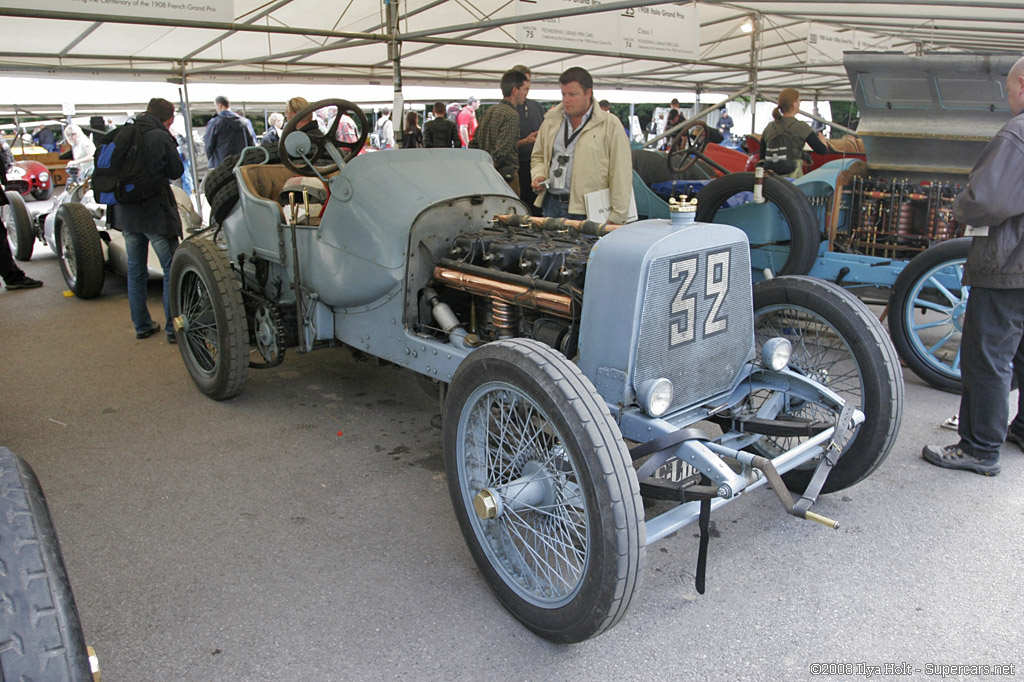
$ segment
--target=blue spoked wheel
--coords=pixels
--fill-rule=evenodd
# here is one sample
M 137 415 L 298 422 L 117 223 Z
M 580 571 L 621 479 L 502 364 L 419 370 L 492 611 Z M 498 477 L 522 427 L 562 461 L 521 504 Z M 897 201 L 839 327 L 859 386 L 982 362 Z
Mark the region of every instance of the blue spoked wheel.
M 621 620 L 639 584 L 645 558 L 645 530 L 638 484 L 620 433 L 590 382 L 566 358 L 544 344 L 523 338 L 489 344 L 472 353 L 460 366 L 452 382 L 444 410 L 444 451 L 449 490 L 459 524 L 475 562 L 501 603 L 532 631 L 554 642 L 575 642 L 597 635 Z
M 903 362 L 921 378 L 936 388 L 955 393 L 962 392 L 960 365 L 960 346 L 963 320 L 970 289 L 960 283 L 970 244 L 970 237 L 945 241 L 934 245 L 911 260 L 896 279 L 889 303 L 889 330 L 894 344 Z

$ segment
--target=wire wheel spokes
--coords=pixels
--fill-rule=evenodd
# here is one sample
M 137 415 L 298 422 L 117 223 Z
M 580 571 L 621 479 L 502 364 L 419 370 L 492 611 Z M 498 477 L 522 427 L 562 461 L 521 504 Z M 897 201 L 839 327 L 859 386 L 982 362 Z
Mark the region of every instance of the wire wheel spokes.
M 587 511 L 576 465 L 556 429 L 542 409 L 525 394 L 505 383 L 481 386 L 470 399 L 471 408 L 465 412 L 460 439 L 463 494 L 468 501 L 484 488 L 496 491 L 502 496 L 504 512 L 493 520 L 473 520 L 482 546 L 508 583 L 524 598 L 536 604 L 554 606 L 568 602 L 579 588 L 585 572 L 590 543 Z M 523 481 L 529 481 L 533 494 L 527 501 Z
M 782 307 L 766 312 L 758 317 L 755 333 L 759 349 L 769 338 L 784 337 L 792 343 L 793 349 L 790 367 L 826 386 L 857 408 L 863 409 L 864 386 L 861 371 L 848 344 L 833 326 L 817 315 L 807 310 L 794 307 Z M 759 392 L 752 397 L 758 409 L 769 409 L 777 414 L 763 415 L 772 418 L 781 413 L 788 417 L 833 423 L 835 412 L 819 404 L 786 397 L 773 396 L 773 405 L 767 405 L 768 394 Z M 763 437 L 760 444 L 772 453 L 777 454 L 792 448 L 805 438 L 799 437 Z
M 185 322 L 184 335 L 186 348 L 194 360 L 198 369 L 206 373 L 214 373 L 220 354 L 220 345 L 215 314 L 211 295 L 201 276 L 192 269 L 183 275 L 180 290 L 180 313 Z
M 71 232 L 66 221 L 60 223 L 60 257 L 70 280 L 69 285 L 72 286 L 77 279 L 77 266 L 74 254 L 74 248 L 71 242 Z

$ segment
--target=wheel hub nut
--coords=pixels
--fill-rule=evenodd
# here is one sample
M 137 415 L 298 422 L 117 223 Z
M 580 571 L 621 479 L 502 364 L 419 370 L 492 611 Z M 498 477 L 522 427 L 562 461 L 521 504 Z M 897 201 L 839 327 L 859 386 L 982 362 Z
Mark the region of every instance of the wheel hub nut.
M 492 491 L 488 489 L 484 489 L 477 494 L 474 498 L 474 508 L 477 515 L 481 520 L 487 520 L 496 518 L 498 514 L 499 508 L 498 500 Z
M 173 319 L 173 326 L 175 330 L 179 332 L 184 330 L 185 325 L 183 316 L 178 316 Z

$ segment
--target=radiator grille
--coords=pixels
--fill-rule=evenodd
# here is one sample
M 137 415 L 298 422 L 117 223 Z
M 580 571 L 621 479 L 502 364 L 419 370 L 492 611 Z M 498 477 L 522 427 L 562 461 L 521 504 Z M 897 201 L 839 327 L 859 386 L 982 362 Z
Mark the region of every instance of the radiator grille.
M 674 396 L 670 411 L 687 407 L 731 388 L 742 366 L 750 356 L 754 344 L 751 275 L 748 245 L 743 241 L 717 246 L 711 249 L 663 257 L 652 261 L 649 269 L 635 360 L 633 385 L 635 390 L 646 380 L 662 377 L 668 378 L 674 386 Z

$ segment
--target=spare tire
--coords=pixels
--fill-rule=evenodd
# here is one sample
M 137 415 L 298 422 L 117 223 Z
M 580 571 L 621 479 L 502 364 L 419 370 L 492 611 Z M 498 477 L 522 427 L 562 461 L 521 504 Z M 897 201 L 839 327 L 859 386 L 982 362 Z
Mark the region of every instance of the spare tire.
M 211 207 L 211 213 L 218 224 L 223 221 L 237 202 L 239 193 L 236 178 L 233 171 L 241 156 L 243 165 L 267 163 L 272 164 L 280 163 L 280 150 L 276 147 L 251 147 L 244 149 L 241 155 L 235 153 L 226 157 L 221 164 L 207 174 L 203 186 L 205 195 Z
M 818 219 L 813 208 L 805 195 L 789 181 L 773 175 L 767 175 L 764 179 L 763 192 L 768 204 L 772 205 L 781 213 L 789 228 L 788 238 L 764 243 L 751 242 L 752 266 L 755 260 L 754 252 L 760 249 L 771 249 L 774 256 L 781 247 L 782 252 L 777 254 L 777 260 L 782 261 L 771 273 L 775 276 L 808 274 L 814 265 L 820 241 Z M 752 192 L 754 185 L 754 172 L 745 172 L 726 175 L 707 184 L 697 195 L 697 205 L 696 220 L 702 222 L 723 222 L 731 225 L 726 217 L 716 221 L 716 215 L 729 199 L 742 192 Z M 746 224 L 735 225 L 748 232 Z M 756 275 L 761 273 L 762 267 L 755 267 Z
M 239 196 L 238 182 L 226 184 L 213 197 L 210 202 L 211 215 L 213 216 L 217 223 L 223 223 L 224 219 L 228 216 L 238 200 Z

